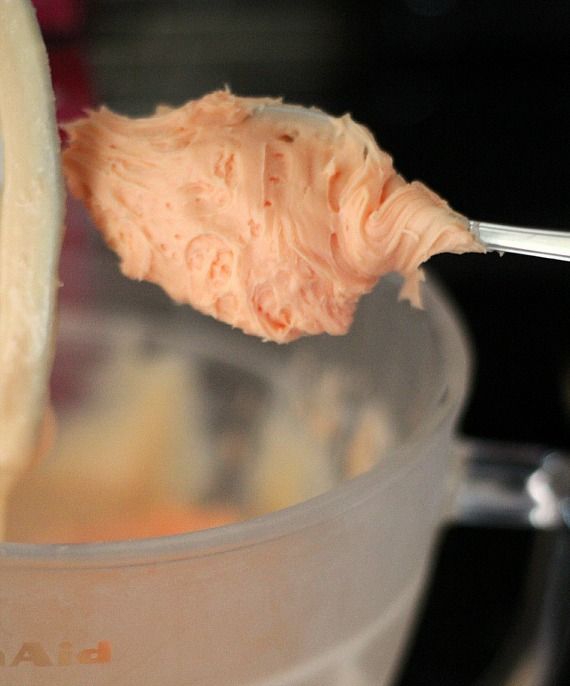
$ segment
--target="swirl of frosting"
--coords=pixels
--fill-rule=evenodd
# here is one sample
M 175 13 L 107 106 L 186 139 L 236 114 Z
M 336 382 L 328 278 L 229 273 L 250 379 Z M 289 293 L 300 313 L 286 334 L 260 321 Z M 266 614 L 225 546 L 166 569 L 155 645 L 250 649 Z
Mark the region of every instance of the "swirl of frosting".
M 122 271 L 128 276 L 160 284 L 172 298 L 265 339 L 286 343 L 302 335 L 322 333 L 343 334 L 349 329 L 359 299 L 387 272 L 398 271 L 407 279 L 401 295 L 420 305 L 420 265 L 435 253 L 484 250 L 468 230 L 467 221 L 418 181 L 408 184 L 394 170 L 391 158 L 378 147 L 369 131 L 348 117 L 289 117 L 272 114 L 280 100 L 238 97 L 227 91 L 217 91 L 176 109 L 159 107 L 153 116 L 132 120 L 102 108 L 67 126 L 70 142 L 62 157 L 69 190 L 86 204 L 109 246 L 120 255 Z

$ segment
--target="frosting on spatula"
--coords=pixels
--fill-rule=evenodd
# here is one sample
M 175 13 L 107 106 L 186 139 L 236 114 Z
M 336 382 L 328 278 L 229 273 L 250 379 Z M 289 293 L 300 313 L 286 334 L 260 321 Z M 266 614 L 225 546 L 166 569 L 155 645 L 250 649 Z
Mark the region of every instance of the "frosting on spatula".
M 53 351 L 53 321 L 58 281 L 57 270 L 63 223 L 64 198 L 59 155 L 59 139 L 55 122 L 54 101 L 46 52 L 32 6 L 28 0 L 0 0 L 0 135 L 3 141 L 3 185 L 0 189 L 0 531 L 7 493 L 15 481 L 34 458 L 42 439 L 48 434 L 47 391 Z

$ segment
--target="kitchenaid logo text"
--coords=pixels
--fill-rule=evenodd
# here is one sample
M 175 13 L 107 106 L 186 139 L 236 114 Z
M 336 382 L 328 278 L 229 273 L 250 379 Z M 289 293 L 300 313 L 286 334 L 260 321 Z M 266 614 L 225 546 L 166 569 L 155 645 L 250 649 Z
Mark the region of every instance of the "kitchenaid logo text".
M 70 641 L 63 641 L 53 650 L 48 650 L 41 642 L 27 641 L 14 651 L 6 651 L 0 650 L 0 667 L 16 667 L 20 665 L 31 665 L 37 667 L 46 667 L 96 664 L 107 663 L 111 661 L 111 643 L 107 641 L 99 641 L 95 647 L 88 647 L 77 650 Z

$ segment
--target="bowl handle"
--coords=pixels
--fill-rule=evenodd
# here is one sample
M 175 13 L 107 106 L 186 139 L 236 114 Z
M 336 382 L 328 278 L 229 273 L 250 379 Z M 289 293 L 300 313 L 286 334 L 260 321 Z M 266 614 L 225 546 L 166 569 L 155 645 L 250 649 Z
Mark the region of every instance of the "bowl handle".
M 561 676 L 569 668 L 570 639 L 570 454 L 540 446 L 477 440 L 462 440 L 457 443 L 459 469 L 448 514 L 449 524 L 478 527 L 532 529 L 537 531 L 530 567 L 526 605 L 521 611 L 519 625 L 513 633 L 512 643 L 491 671 L 489 683 L 499 683 L 505 686 L 557 686 L 562 683 Z

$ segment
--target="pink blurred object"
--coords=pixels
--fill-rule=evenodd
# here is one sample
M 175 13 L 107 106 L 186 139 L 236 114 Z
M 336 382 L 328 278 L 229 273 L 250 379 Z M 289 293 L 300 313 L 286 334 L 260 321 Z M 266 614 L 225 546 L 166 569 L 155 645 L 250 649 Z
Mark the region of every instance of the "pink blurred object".
M 53 88 L 55 95 L 57 121 L 61 123 L 83 116 L 86 109 L 94 106 L 94 97 L 91 70 L 80 41 L 48 43 L 48 51 Z M 66 228 L 62 249 L 60 264 L 60 279 L 64 286 L 60 292 L 60 301 L 69 304 L 78 304 L 89 300 L 94 288 L 89 256 L 93 248 L 90 238 L 92 232 L 86 212 L 80 203 L 67 197 Z M 54 382 L 54 393 L 60 391 L 58 384 Z M 61 132 L 62 144 L 65 144 L 65 135 Z
M 80 45 L 66 43 L 48 47 L 48 51 L 51 70 L 52 81 L 56 99 L 56 113 L 58 122 L 62 123 L 84 115 L 86 109 L 94 106 L 94 98 L 90 68 Z
M 83 27 L 85 19 L 86 9 L 86 4 L 85 0 L 31 0 L 36 8 L 39 23 L 45 35 L 54 35 L 61 36 L 78 33 Z

